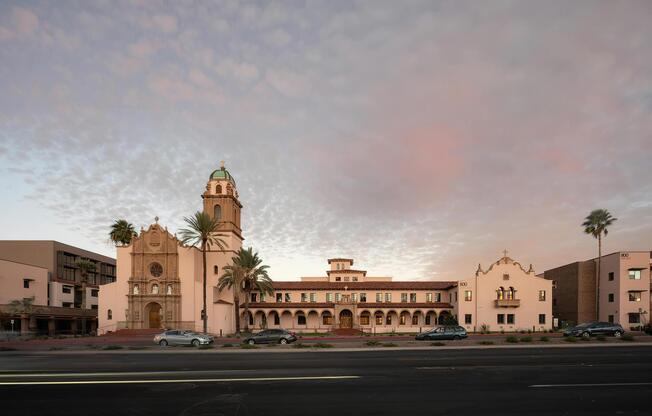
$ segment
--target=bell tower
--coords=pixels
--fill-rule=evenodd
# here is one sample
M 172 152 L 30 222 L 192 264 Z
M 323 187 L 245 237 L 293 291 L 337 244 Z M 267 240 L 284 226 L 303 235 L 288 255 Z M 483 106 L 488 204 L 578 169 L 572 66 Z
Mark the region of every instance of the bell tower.
M 239 240 L 240 246 L 243 239 L 241 228 L 241 213 L 242 205 L 238 199 L 238 193 L 236 187 L 236 183 L 233 177 L 226 169 L 223 160 L 219 168 L 211 173 L 205 191 L 202 195 L 203 201 L 203 211 L 212 218 L 217 218 L 220 222 L 220 227 L 219 232 L 227 235 L 231 234 Z M 240 247 L 229 247 L 229 249 L 238 250 Z

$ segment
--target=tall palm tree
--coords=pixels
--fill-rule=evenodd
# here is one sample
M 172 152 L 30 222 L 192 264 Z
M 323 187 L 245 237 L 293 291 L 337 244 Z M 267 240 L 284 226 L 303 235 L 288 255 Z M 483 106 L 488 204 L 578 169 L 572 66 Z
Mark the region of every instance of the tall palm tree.
M 92 261 L 85 259 L 78 259 L 75 264 L 79 268 L 81 276 L 82 292 L 82 309 L 85 309 L 87 305 L 86 306 L 87 298 L 86 293 L 86 289 L 88 282 L 88 274 L 96 270 L 96 265 Z
M 234 263 L 223 268 L 224 272 L 218 281 L 218 290 L 221 292 L 227 288 L 233 290 L 235 315 L 236 334 L 240 334 L 240 297 L 244 283 L 244 269 L 241 267 Z
M 241 248 L 238 252 L 236 256 L 232 258 L 234 264 L 242 268 L 244 272 L 243 291 L 245 295 L 245 332 L 249 331 L 249 309 L 250 295 L 253 290 L 258 290 L 262 294 L 271 294 L 274 292 L 273 283 L 267 272 L 268 266 L 262 264 L 262 260 L 257 253 L 251 247 L 245 250 Z
M 228 244 L 222 239 L 227 235 L 218 233 L 221 224 L 219 219 L 215 218 L 211 218 L 207 213 L 197 211 L 192 217 L 183 217 L 188 227 L 188 228 L 180 230 L 181 240 L 183 244 L 194 246 L 199 245 L 202 252 L 203 266 L 203 308 L 202 312 L 203 328 L 203 332 L 206 333 L 208 328 L 207 323 L 208 318 L 206 297 L 207 281 L 206 253 L 211 246 L 215 246 L 223 251 Z
M 602 237 L 607 236 L 608 232 L 607 227 L 611 226 L 617 219 L 610 214 L 608 210 L 604 209 L 595 209 L 586 217 L 582 227 L 584 227 L 584 232 L 591 235 L 598 240 L 598 264 L 596 274 L 596 320 L 600 320 L 599 313 L 599 285 L 601 265 L 601 259 Z
M 116 219 L 111 226 L 111 229 L 109 233 L 110 240 L 117 246 L 124 246 L 129 245 L 131 241 L 137 234 L 133 225 L 124 219 Z

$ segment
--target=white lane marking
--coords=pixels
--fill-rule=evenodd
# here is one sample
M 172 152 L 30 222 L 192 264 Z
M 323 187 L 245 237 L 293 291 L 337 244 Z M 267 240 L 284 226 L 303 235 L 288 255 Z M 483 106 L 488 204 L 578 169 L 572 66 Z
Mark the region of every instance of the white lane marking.
M 635 382 L 631 383 L 596 383 L 574 384 L 547 384 L 531 385 L 527 387 L 534 388 L 544 388 L 567 387 L 605 387 L 628 386 L 647 386 L 652 385 L 652 382 Z
M 204 383 L 213 382 L 218 383 L 222 382 L 226 383 L 231 382 L 243 382 L 302 381 L 337 380 L 342 380 L 359 379 L 361 376 L 347 375 L 342 376 L 315 376 L 293 377 L 273 377 L 229 378 L 186 379 L 154 379 L 150 380 L 146 379 L 140 380 L 93 380 L 71 381 L 32 381 L 0 382 L 0 386 L 31 385 L 71 385 L 114 384 L 132 384 L 177 383 Z
M 90 377 L 113 376 L 124 376 L 147 375 L 177 375 L 204 374 L 227 373 L 248 372 L 261 371 L 259 370 L 198 370 L 196 371 L 177 371 L 129 372 L 107 372 L 85 373 L 30 373 L 10 374 L 0 373 L 0 378 L 24 378 L 57 377 Z

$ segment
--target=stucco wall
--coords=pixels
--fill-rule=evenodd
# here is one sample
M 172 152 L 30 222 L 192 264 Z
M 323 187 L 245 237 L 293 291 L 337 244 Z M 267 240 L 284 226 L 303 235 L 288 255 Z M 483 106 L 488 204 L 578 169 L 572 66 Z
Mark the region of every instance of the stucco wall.
M 4 260 L 0 260 L 0 304 L 7 304 L 14 300 L 20 300 L 34 296 L 34 305 L 48 305 L 48 299 L 47 295 L 48 289 L 48 270 L 43 267 L 38 267 L 11 261 Z M 23 287 L 24 279 L 31 279 L 28 289 Z

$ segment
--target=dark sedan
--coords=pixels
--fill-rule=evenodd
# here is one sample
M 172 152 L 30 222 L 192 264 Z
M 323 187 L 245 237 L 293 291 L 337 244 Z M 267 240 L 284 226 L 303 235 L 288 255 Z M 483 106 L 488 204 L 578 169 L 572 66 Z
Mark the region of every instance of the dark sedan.
M 271 343 L 286 344 L 291 343 L 297 340 L 296 334 L 292 332 L 282 329 L 268 329 L 252 335 L 249 337 L 244 339 L 242 342 L 251 345 L 258 344 Z
M 457 340 L 467 338 L 467 331 L 463 327 L 459 326 L 441 326 L 425 332 L 420 333 L 414 338 L 417 340 Z
M 624 334 L 624 330 L 622 326 L 618 324 L 606 322 L 591 322 L 589 323 L 584 323 L 568 329 L 562 334 L 565 336 L 579 336 L 587 338 L 600 335 L 609 335 L 619 337 Z

